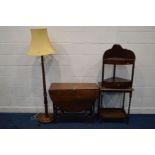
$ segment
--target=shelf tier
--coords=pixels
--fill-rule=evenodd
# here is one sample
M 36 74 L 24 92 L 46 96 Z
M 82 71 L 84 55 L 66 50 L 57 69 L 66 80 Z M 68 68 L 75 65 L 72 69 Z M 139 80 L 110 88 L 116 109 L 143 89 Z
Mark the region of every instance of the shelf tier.
M 111 92 L 132 92 L 134 89 L 132 87 L 122 88 L 108 88 L 104 86 L 102 88 L 102 84 L 100 81 L 98 84 L 100 91 Z
M 132 81 L 130 80 L 118 77 L 112 78 L 113 77 L 105 79 L 104 80 L 102 84 L 104 87 L 109 88 L 124 89 L 130 87 L 132 87 Z
M 124 109 L 118 108 L 102 108 L 100 112 L 100 114 L 101 118 L 105 121 L 120 121 L 127 120 L 128 116 L 126 113 Z
M 112 57 L 114 58 L 110 58 L 104 59 L 104 64 L 111 64 L 124 65 L 129 65 L 134 63 L 135 59 L 128 59 L 116 57 Z

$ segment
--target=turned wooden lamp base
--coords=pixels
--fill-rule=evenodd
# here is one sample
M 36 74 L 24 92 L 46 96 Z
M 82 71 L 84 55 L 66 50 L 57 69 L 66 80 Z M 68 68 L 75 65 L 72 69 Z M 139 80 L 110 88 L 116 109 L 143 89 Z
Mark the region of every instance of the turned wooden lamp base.
M 53 114 L 47 114 L 49 115 L 43 114 L 39 114 L 37 117 L 37 118 L 40 123 L 44 123 L 44 124 L 53 122 L 54 121 L 54 117 Z

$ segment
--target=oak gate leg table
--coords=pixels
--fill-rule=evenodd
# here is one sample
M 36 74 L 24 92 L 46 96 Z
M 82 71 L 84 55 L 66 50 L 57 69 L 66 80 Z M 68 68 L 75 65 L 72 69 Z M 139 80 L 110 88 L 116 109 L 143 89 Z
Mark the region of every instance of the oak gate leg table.
M 51 99 L 53 103 L 54 117 L 57 118 L 58 116 L 65 117 L 67 116 L 67 118 L 69 117 L 74 119 L 75 116 L 75 119 L 77 115 L 81 115 L 85 117 L 83 118 L 93 118 L 94 114 L 94 107 L 95 101 L 99 94 L 99 90 L 98 86 L 94 83 L 52 83 L 49 89 L 49 94 Z

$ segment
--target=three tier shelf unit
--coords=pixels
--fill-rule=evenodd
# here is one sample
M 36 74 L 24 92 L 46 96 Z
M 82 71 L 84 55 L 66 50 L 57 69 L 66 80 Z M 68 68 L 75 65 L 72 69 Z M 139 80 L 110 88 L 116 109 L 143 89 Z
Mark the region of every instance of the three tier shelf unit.
M 99 97 L 98 112 L 100 117 L 105 121 L 110 121 L 127 120 L 128 123 L 129 118 L 131 101 L 133 89 L 133 83 L 135 64 L 135 55 L 132 51 L 127 49 L 123 49 L 120 45 L 115 44 L 112 48 L 106 51 L 105 52 L 103 55 L 102 74 L 102 80 L 99 84 L 100 93 Z M 103 101 L 104 93 L 108 93 L 106 92 L 121 93 L 122 95 L 122 103 L 120 107 L 121 108 L 108 108 L 103 106 Z M 127 65 L 133 66 L 131 68 L 131 74 L 128 79 L 117 76 L 116 71 L 117 73 L 117 66 L 118 66 Z M 105 65 L 111 65 L 113 66 L 112 75 L 111 77 L 105 78 Z M 125 105 L 126 98 L 125 100 L 126 94 L 129 94 L 129 98 L 127 106 L 125 106 L 126 104 Z

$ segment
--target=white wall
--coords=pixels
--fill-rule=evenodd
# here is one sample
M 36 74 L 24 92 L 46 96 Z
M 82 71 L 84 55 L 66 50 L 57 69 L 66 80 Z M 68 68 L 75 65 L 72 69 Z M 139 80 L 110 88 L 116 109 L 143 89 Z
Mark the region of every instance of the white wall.
M 136 65 L 134 83 L 135 90 L 133 94 L 131 110 L 132 113 L 155 113 L 155 100 L 154 102 L 155 94 L 155 66 L 154 62 L 155 58 L 155 27 L 47 27 L 48 29 L 50 39 L 57 52 L 52 58 L 48 57 L 46 60 L 46 68 L 47 90 L 51 82 L 93 82 L 97 83 L 101 78 L 101 62 L 104 51 L 112 47 L 113 44 L 120 43 L 125 48 L 133 50 L 136 56 Z M 42 82 L 40 64 L 40 59 L 34 57 L 30 57 L 25 54 L 29 46 L 31 37 L 30 34 L 30 27 L 0 27 L 0 112 L 38 112 L 43 111 Z M 48 97 L 50 107 L 52 107 L 52 102 Z

